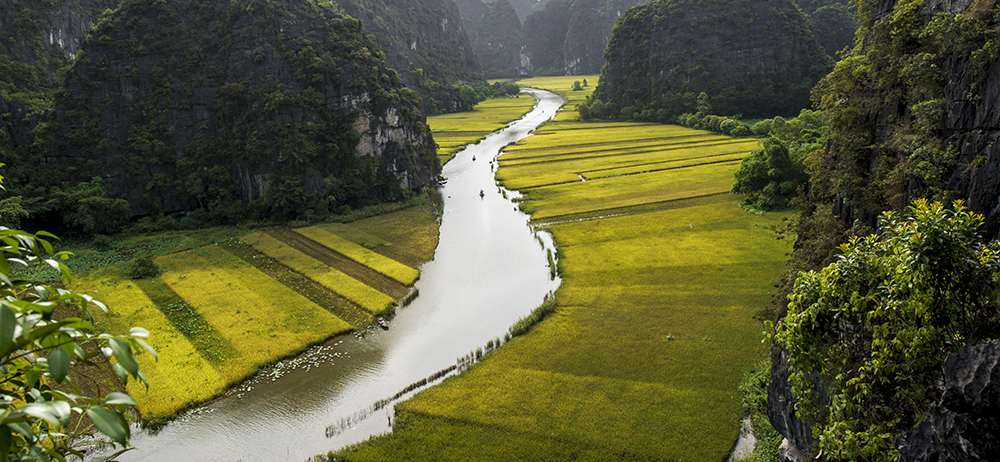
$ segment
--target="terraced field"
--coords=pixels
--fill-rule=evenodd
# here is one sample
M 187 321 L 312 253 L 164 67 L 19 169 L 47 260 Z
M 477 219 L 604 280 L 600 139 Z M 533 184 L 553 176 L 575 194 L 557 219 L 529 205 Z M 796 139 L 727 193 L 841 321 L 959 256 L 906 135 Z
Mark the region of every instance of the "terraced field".
M 742 211 L 728 193 L 740 158 L 756 147 L 757 140 L 729 138 L 675 126 L 629 123 L 572 121 L 574 114 L 559 117 L 501 155 L 498 179 L 524 194 L 522 207 L 531 212 L 534 226 L 552 231 L 559 252 L 562 281 L 555 311 L 525 334 L 512 340 L 467 371 L 398 405 L 394 433 L 337 453 L 338 460 L 543 461 L 725 461 L 738 436 L 742 411 L 738 386 L 743 376 L 766 356 L 760 333 L 764 329 L 752 316 L 771 301 L 772 281 L 780 275 L 790 243 L 778 240 L 769 229 L 792 212 L 756 215 Z M 522 80 L 523 85 L 547 88 L 582 99 L 568 88 L 577 77 Z
M 131 326 L 142 326 L 150 330 L 150 343 L 157 349 L 159 360 L 140 354 L 139 361 L 149 380 L 150 388 L 130 382 L 128 390 L 137 401 L 145 419 L 169 417 L 193 404 L 212 398 L 266 365 L 341 333 L 368 327 L 377 315 L 386 314 L 407 294 L 420 272 L 413 268 L 432 258 L 436 242 L 437 222 L 433 206 L 426 205 L 352 223 L 294 230 L 276 228 L 250 233 L 240 240 L 211 245 L 156 258 L 163 272 L 158 278 L 122 282 L 111 269 L 77 278 L 78 288 L 106 302 L 112 311 L 97 318 L 98 328 L 108 332 L 126 332 Z M 406 237 L 384 227 L 404 229 L 423 238 Z M 404 255 L 408 264 L 397 262 L 391 255 Z M 305 236 L 317 236 L 321 243 Z

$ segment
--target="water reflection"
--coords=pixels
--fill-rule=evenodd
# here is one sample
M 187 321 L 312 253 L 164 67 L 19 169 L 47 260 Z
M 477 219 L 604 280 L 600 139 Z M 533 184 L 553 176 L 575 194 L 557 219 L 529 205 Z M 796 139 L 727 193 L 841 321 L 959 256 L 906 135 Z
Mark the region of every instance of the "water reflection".
M 434 260 L 424 265 L 417 285 L 420 295 L 407 307 L 399 310 L 386 331 L 374 327 L 352 335 L 339 337 L 293 360 L 296 367 L 286 362 L 264 372 L 228 394 L 168 425 L 155 435 L 139 434 L 132 440 L 137 449 L 122 456 L 120 460 L 165 461 L 300 461 L 390 430 L 392 405 L 373 411 L 372 405 L 393 396 L 411 384 L 456 364 L 457 359 L 504 335 L 507 328 L 542 302 L 544 296 L 559 285 L 549 278 L 545 248 L 539 244 L 539 237 L 551 248 L 551 239 L 534 234 L 527 225 L 528 218 L 495 186 L 491 162 L 503 147 L 528 135 L 538 125 L 553 116 L 563 101 L 557 95 L 539 90 L 529 90 L 539 101 L 535 109 L 520 121 L 459 153 L 443 170 L 448 181 L 440 190 L 444 213 Z

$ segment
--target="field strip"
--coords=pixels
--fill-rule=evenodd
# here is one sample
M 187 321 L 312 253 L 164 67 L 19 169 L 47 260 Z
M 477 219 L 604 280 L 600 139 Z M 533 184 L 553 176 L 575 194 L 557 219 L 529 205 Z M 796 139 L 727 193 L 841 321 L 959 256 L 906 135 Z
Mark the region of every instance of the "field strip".
M 636 165 L 625 167 L 612 168 L 579 173 L 584 179 L 588 181 L 615 176 L 630 175 L 658 172 L 668 170 L 716 164 L 722 164 L 740 161 L 749 153 L 746 152 L 736 152 L 704 157 Z
M 659 143 L 666 141 L 675 140 L 679 138 L 670 136 L 664 137 L 640 138 L 628 139 L 630 138 L 610 138 L 598 141 L 583 143 L 579 138 L 563 137 L 559 140 L 553 139 L 539 139 L 546 136 L 552 136 L 552 134 L 536 134 L 532 137 L 527 138 L 520 144 L 507 147 L 503 152 L 512 154 L 526 152 L 563 151 L 568 147 L 577 148 L 581 148 L 600 147 L 615 144 L 627 144 L 631 142 L 637 142 L 634 144 L 646 144 L 642 142 Z M 554 145 L 550 147 L 533 147 L 533 144 L 542 142 Z M 556 143 L 565 140 L 565 144 L 554 144 Z M 710 134 L 707 132 L 701 135 Z
M 681 156 L 696 157 L 707 157 L 712 155 L 739 152 L 750 153 L 756 145 L 748 143 L 731 143 L 716 143 L 701 145 L 683 145 L 664 148 L 640 149 L 629 147 L 604 151 L 584 151 L 562 155 L 548 156 L 544 159 L 536 158 L 507 160 L 499 159 L 503 167 L 518 167 L 539 164 L 550 164 L 562 167 L 560 163 L 587 161 L 596 165 L 604 166 L 609 163 L 622 164 L 650 159 L 674 160 Z M 673 155 L 673 159 L 667 156 L 667 154 Z
M 300 294 L 345 322 L 356 328 L 360 328 L 372 322 L 374 318 L 372 314 L 328 288 L 255 249 L 245 242 L 234 239 L 221 244 L 226 250 L 244 261 L 251 262 L 255 268 L 286 287 Z
M 323 263 L 263 232 L 259 231 L 244 236 L 243 240 L 255 249 L 328 288 L 361 307 L 375 314 L 381 314 L 388 311 L 395 303 L 395 299 Z
M 392 298 L 398 300 L 406 295 L 409 291 L 409 287 L 324 245 L 287 228 L 269 228 L 266 233 L 281 242 L 298 250 L 328 266 L 339 271 Z
M 218 246 L 209 246 L 158 258 L 158 262 L 164 271 L 160 278 L 189 303 L 239 351 L 247 366 L 234 375 L 225 378 L 230 385 L 250 375 L 259 367 L 298 352 L 333 335 L 349 331 L 352 327 L 299 294 L 284 286 Z
M 474 423 L 488 428 L 493 427 L 505 432 L 520 432 L 563 441 L 572 441 L 581 446 L 598 446 L 604 448 L 602 452 L 629 455 L 620 460 L 644 460 L 669 455 L 668 459 L 701 460 L 716 452 L 718 448 L 691 448 L 691 435 L 684 432 L 669 432 L 662 430 L 676 426 L 691 427 L 703 422 L 705 414 L 714 414 L 711 422 L 717 426 L 704 431 L 727 434 L 738 424 L 727 417 L 740 409 L 740 398 L 728 392 L 706 388 L 677 388 L 666 384 L 510 367 L 500 368 L 486 362 L 473 373 L 460 376 L 461 386 L 434 387 L 424 391 L 420 400 L 409 400 L 397 405 L 401 411 Z M 489 405 L 469 409 L 469 404 L 483 404 L 481 396 L 490 396 Z M 546 390 L 546 393 L 530 393 L 525 390 Z M 644 441 L 643 445 L 634 444 L 635 440 Z
M 732 184 L 732 168 L 721 168 L 717 165 L 706 165 L 635 175 L 617 176 L 591 181 L 531 189 L 526 195 L 527 201 L 522 202 L 523 207 L 536 219 L 547 219 L 551 217 L 611 208 L 616 208 L 654 202 L 728 192 Z
M 137 285 L 131 281 L 107 280 L 94 280 L 79 278 L 77 289 L 96 297 L 109 306 L 109 314 L 95 313 L 96 326 L 114 334 L 126 334 L 131 327 L 140 326 L 146 328 L 150 334 L 146 341 L 157 351 L 158 359 L 143 353 L 137 354 L 137 359 L 149 382 L 149 389 L 137 381 L 129 381 L 127 392 L 137 401 L 139 411 L 144 419 L 172 416 L 186 407 L 189 402 L 202 402 L 221 392 L 225 386 L 225 380 L 199 353 L 186 337 L 177 331 L 170 322 Z
M 707 147 L 725 145 L 756 144 L 756 140 L 735 140 L 728 138 L 711 137 L 700 140 L 671 143 L 647 143 L 625 144 L 610 142 L 601 146 L 615 146 L 605 149 L 575 149 L 579 145 L 566 145 L 566 148 L 555 153 L 538 155 L 525 155 L 534 151 L 505 151 L 499 159 L 506 164 L 517 165 L 525 163 L 560 161 L 564 158 L 571 159 L 579 158 L 581 154 L 590 157 L 605 157 L 628 153 L 660 152 L 681 149 L 696 149 L 702 147 Z M 546 149 L 545 152 L 551 152 L 551 149 Z
M 374 252 L 362 246 L 358 245 L 335 234 L 318 227 L 309 227 L 292 230 L 297 233 L 345 256 L 375 271 L 391 278 L 407 286 L 412 285 L 419 276 L 419 271 L 402 264 L 394 260 Z
M 710 203 L 732 202 L 733 196 L 728 192 L 717 193 L 646 203 L 638 205 L 600 209 L 577 213 L 547 217 L 544 221 L 531 220 L 531 227 L 538 229 L 542 229 L 561 224 L 576 222 L 588 221 L 632 215 L 680 209 Z

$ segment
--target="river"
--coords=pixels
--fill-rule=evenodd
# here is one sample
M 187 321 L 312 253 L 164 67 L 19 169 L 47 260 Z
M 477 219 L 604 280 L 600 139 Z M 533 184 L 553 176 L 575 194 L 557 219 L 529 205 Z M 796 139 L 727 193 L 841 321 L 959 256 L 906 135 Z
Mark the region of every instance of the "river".
M 553 248 L 549 235 L 532 231 L 525 216 L 496 185 L 491 162 L 504 146 L 528 136 L 537 126 L 553 117 L 563 101 L 558 95 L 539 90 L 525 89 L 539 101 L 528 115 L 457 154 L 443 169 L 447 183 L 439 189 L 444 204 L 439 243 L 433 260 L 423 265 L 417 287 L 420 295 L 408 306 L 398 310 L 388 330 L 373 330 L 335 338 L 296 357 L 269 368 L 226 395 L 190 412 L 153 434 L 140 431 L 133 435 L 134 449 L 119 458 L 124 461 L 302 461 L 391 430 L 392 405 L 373 410 L 375 403 L 394 396 L 404 388 L 453 365 L 464 356 L 506 333 L 508 327 L 531 312 L 560 282 L 549 278 L 546 250 Z

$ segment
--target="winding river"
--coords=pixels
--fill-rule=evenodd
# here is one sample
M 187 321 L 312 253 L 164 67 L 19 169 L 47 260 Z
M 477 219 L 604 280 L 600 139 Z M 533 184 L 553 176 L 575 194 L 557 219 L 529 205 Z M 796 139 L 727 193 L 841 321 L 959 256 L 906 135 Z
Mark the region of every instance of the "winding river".
M 528 115 L 461 152 L 443 168 L 447 183 L 439 190 L 444 204 L 439 243 L 433 260 L 423 265 L 418 283 L 419 295 L 408 307 L 399 309 L 388 330 L 372 330 L 335 339 L 266 370 L 232 392 L 181 417 L 154 434 L 140 432 L 132 438 L 136 449 L 121 456 L 120 461 L 302 461 L 391 430 L 392 403 L 382 408 L 374 404 L 392 397 L 408 386 L 456 364 L 457 360 L 506 333 L 508 327 L 531 312 L 560 282 L 550 279 L 545 248 L 553 247 L 549 235 L 532 232 L 524 215 L 495 184 L 491 162 L 504 146 L 528 136 L 537 126 L 553 117 L 563 101 L 559 96 L 545 91 L 525 89 L 539 101 Z

